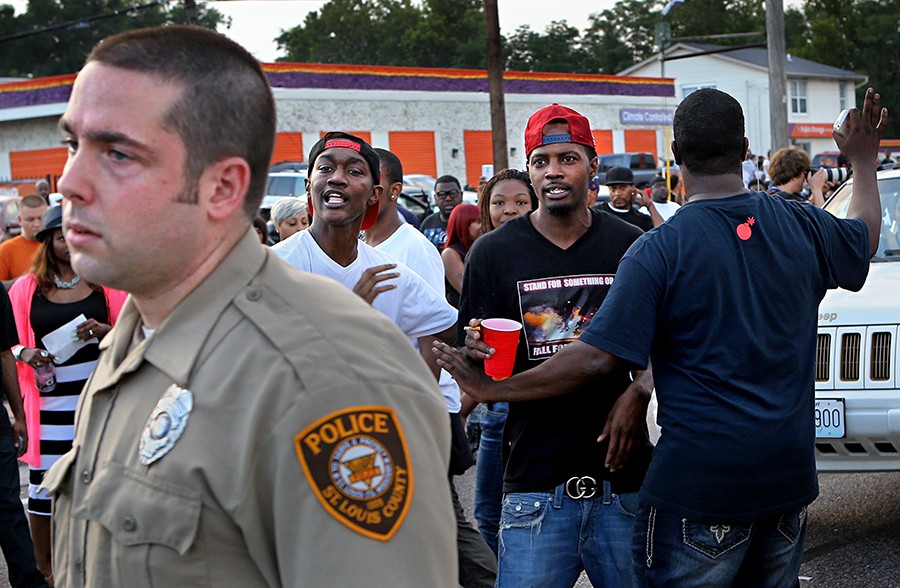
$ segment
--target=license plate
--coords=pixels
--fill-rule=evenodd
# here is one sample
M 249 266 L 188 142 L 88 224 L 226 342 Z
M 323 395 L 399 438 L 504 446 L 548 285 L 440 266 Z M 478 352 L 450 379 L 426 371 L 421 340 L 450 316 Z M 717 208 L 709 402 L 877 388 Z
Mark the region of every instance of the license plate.
M 816 399 L 814 418 L 816 430 L 816 438 L 843 438 L 845 435 L 845 418 L 844 401 L 839 399 Z

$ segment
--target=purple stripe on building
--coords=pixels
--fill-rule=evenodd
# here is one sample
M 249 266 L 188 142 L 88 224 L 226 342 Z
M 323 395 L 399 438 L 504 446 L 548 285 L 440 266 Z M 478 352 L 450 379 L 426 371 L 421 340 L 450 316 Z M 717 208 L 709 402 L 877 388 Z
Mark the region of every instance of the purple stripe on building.
M 64 84 L 44 88 L 32 89 L 7 92 L 0 92 L 0 108 L 10 108 L 41 105 L 67 102 L 72 90 L 72 84 Z
M 348 90 L 383 90 L 439 92 L 468 92 L 485 93 L 489 91 L 487 78 L 433 76 L 295 72 L 266 72 L 272 87 Z M 505 91 L 510 94 L 598 95 L 619 96 L 674 97 L 674 86 L 670 83 L 598 81 L 507 79 L 505 83 Z M 68 102 L 72 89 L 72 84 L 59 84 L 50 87 L 0 92 L 0 108 L 9 108 Z
M 330 74 L 306 72 L 267 72 L 271 86 L 286 88 L 312 88 L 446 92 L 489 92 L 487 78 L 459 78 L 420 76 L 353 74 Z M 634 83 L 606 81 L 536 80 L 511 79 L 505 81 L 505 92 L 514 94 L 618 95 L 631 96 L 674 97 L 674 86 L 668 83 Z

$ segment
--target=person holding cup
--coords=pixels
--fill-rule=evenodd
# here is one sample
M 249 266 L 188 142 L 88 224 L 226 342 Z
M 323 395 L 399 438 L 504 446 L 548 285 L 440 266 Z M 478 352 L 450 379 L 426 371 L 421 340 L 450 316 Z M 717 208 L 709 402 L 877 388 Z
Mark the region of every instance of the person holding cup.
M 646 407 L 652 383 L 645 372 L 633 382 L 627 370 L 620 370 L 596 386 L 575 390 L 571 394 L 539 402 L 510 402 L 503 438 L 503 504 L 497 504 L 497 529 L 492 533 L 481 523 L 482 533 L 500 544 L 497 587 L 573 585 L 583 569 L 595 585 L 614 586 L 632 585 L 630 540 L 639 487 L 649 462 L 649 442 L 615 473 L 606 467 L 607 446 L 597 440 L 604 431 L 604 418 L 618 410 Z M 588 119 L 573 110 L 556 104 L 538 110 L 529 120 L 525 134 L 529 177 L 539 200 L 537 210 L 512 219 L 477 240 L 467 258 L 460 305 L 460 319 L 486 336 L 497 318 L 521 324 L 511 372 L 517 374 L 539 365 L 579 337 L 600 307 L 612 282 L 620 258 L 643 231 L 609 213 L 587 207 L 588 184 L 597 171 L 597 157 Z M 485 366 L 497 379 L 503 376 L 492 363 Z M 458 330 L 458 343 L 464 343 L 467 330 Z M 644 441 L 646 429 L 632 432 Z M 598 386 L 608 393 L 596 394 Z
M 28 514 L 37 565 L 52 586 L 51 527 L 51 498 L 48 492 L 40 488 L 46 471 L 72 448 L 76 407 L 85 383 L 95 367 L 100 353 L 98 344 L 113 327 L 126 297 L 125 292 L 108 288 L 84 280 L 72 269 L 70 252 L 62 228 L 62 207 L 57 205 L 47 209 L 42 216 L 42 224 L 34 239 L 40 244 L 31 271 L 15 282 L 9 293 L 21 344 L 13 349 L 17 364 L 19 386 L 24 397 L 31 442 L 21 460 L 29 464 Z M 69 358 L 58 358 L 46 350 L 42 339 L 79 316 L 83 318 L 71 333 L 72 339 L 86 343 Z M 49 367 L 55 375 L 48 387 L 38 380 L 38 370 Z
M 606 379 L 624 366 L 654 365 L 662 433 L 641 492 L 633 539 L 634 571 L 640 586 L 706 587 L 711 586 L 795 586 L 803 557 L 808 506 L 819 493 L 814 452 L 814 372 L 817 333 L 816 310 L 827 290 L 840 287 L 856 292 L 865 285 L 870 258 L 878 252 L 882 212 L 874 159 L 889 118 L 880 96 L 868 87 L 861 112 L 853 107 L 831 135 L 854 169 L 854 199 L 844 219 L 817 208 L 747 190 L 741 179 L 741 160 L 747 149 L 743 111 L 736 98 L 710 87 L 688 95 L 675 110 L 673 152 L 681 169 L 688 203 L 659 230 L 648 233 L 626 253 L 602 310 L 579 340 L 536 368 L 497 383 L 488 379 L 459 352 L 437 344 L 438 362 L 456 378 L 462 390 L 481 401 L 515 398 L 539 404 L 592 386 L 597 395 Z M 779 307 L 759 303 L 790 290 Z M 490 352 L 471 335 L 472 346 Z M 782 251 L 803 252 L 796 255 L 772 255 Z

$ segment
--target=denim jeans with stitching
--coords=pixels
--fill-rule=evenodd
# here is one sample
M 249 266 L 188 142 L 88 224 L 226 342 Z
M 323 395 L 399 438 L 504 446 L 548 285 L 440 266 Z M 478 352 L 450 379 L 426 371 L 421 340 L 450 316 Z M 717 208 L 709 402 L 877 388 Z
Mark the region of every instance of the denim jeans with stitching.
M 503 497 L 503 483 L 502 442 L 503 429 L 508 412 L 508 402 L 495 402 L 481 416 L 481 434 L 476 465 L 476 474 L 474 508 L 474 514 L 480 533 L 493 552 L 497 553 L 499 527 Z
M 806 507 L 798 508 L 781 514 L 765 517 L 748 524 L 697 522 L 641 503 L 638 513 L 633 545 L 635 572 L 638 587 L 676 586 L 680 588 L 726 588 L 730 587 L 783 588 L 799 586 L 798 575 L 802 559 L 806 525 Z
M 566 495 L 562 484 L 551 493 L 509 493 L 504 496 L 499 535 L 499 565 L 497 588 L 572 588 L 583 569 L 595 587 L 630 588 L 633 584 L 631 550 L 635 516 L 639 501 L 637 493 L 613 494 L 608 482 L 601 481 L 596 496 L 588 499 L 573 499 Z
M 37 569 L 30 532 L 20 495 L 21 491 L 16 449 L 12 435 L 12 429 L 4 406 L 0 405 L 0 547 L 7 563 L 10 585 L 14 588 L 39 586 L 43 587 L 48 586 L 43 576 Z

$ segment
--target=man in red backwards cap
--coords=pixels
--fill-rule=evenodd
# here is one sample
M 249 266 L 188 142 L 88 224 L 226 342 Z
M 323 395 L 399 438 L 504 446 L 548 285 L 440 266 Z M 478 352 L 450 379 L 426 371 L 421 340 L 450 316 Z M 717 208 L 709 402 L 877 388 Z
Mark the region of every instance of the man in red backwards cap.
M 649 374 L 641 372 L 633 382 L 627 370 L 620 370 L 591 387 L 541 402 L 518 402 L 510 394 L 502 444 L 504 460 L 502 513 L 499 496 L 495 501 L 499 526 L 499 571 L 497 587 L 573 585 L 584 569 L 595 586 L 632 586 L 631 541 L 638 492 L 651 456 L 645 429 L 628 432 L 640 448 L 624 465 L 608 451 L 605 419 L 626 410 L 645 410 L 652 384 Z M 553 103 L 531 116 L 524 135 L 529 175 L 540 203 L 536 211 L 512 220 L 477 240 L 467 256 L 459 317 L 475 326 L 480 318 L 499 317 L 520 321 L 525 327 L 517 351 L 515 374 L 536 367 L 568 343 L 576 340 L 598 310 L 612 283 L 620 257 L 643 232 L 609 213 L 588 208 L 589 181 L 596 175 L 598 162 L 588 119 L 573 110 Z M 487 409 L 502 412 L 505 403 L 494 402 Z M 464 343 L 466 333 L 460 328 L 457 342 Z M 597 394 L 597 387 L 607 388 L 609 394 Z

